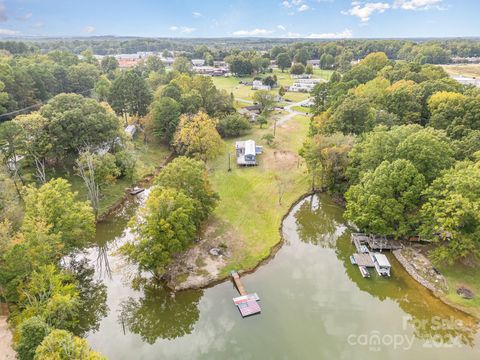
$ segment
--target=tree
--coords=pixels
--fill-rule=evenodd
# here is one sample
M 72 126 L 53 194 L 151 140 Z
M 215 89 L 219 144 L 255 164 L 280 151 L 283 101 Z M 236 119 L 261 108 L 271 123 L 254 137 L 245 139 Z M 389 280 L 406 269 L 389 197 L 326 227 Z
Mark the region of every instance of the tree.
M 19 360 L 34 360 L 35 352 L 37 348 L 46 336 L 51 332 L 51 328 L 47 325 L 43 319 L 37 316 L 26 319 L 20 326 L 19 329 L 19 340 L 16 349 Z
M 249 121 L 245 117 L 237 113 L 227 115 L 219 120 L 217 124 L 217 129 L 219 133 L 223 138 L 236 137 L 242 135 L 251 129 L 251 125 Z
M 303 64 L 299 63 L 293 63 L 290 69 L 290 73 L 292 74 L 299 75 L 305 73 L 305 67 Z
M 440 246 L 433 251 L 433 257 L 436 262 L 452 263 L 458 260 L 465 260 L 471 258 L 478 259 L 480 255 L 480 190 L 480 164 L 477 159 L 476 163 L 468 161 L 458 163 L 455 167 L 447 171 L 440 177 L 433 181 L 432 185 L 423 193 L 427 199 L 421 210 L 422 224 L 420 228 L 421 235 L 430 240 L 440 243 Z
M 48 326 L 61 329 L 69 330 L 73 329 L 78 321 L 79 311 L 79 307 L 78 294 L 75 282 L 71 275 L 63 271 L 59 271 L 54 264 L 41 266 L 38 270 L 34 270 L 26 283 L 21 285 L 19 289 L 20 296 L 18 306 L 19 314 L 15 316 L 15 320 L 24 320 L 34 316 L 37 316 L 44 320 Z
M 40 114 L 48 120 L 48 131 L 52 144 L 52 152 L 57 158 L 61 158 L 68 154 L 78 154 L 79 150 L 87 146 L 96 147 L 103 147 L 107 144 L 113 144 L 120 135 L 120 124 L 118 118 L 95 100 L 91 99 L 87 99 L 80 95 L 72 94 L 59 94 L 52 99 L 40 109 Z
M 191 73 L 192 65 L 191 61 L 187 58 L 183 56 L 177 56 L 173 64 L 173 69 L 181 73 L 187 73 L 187 74 Z
M 95 84 L 100 76 L 100 73 L 95 65 L 90 64 L 86 63 L 80 63 L 80 64 L 69 67 L 67 71 L 67 78 L 69 85 L 69 91 L 80 94 L 87 95 L 93 90 Z
M 309 173 L 312 179 L 312 190 L 316 190 L 320 189 L 327 190 L 331 193 L 344 193 L 346 182 L 346 170 L 349 163 L 348 154 L 352 148 L 354 143 L 354 138 L 349 135 L 344 135 L 340 133 L 336 133 L 329 136 L 319 134 L 307 140 L 300 151 L 300 155 L 305 159 Z
M 253 98 L 254 102 L 258 103 L 259 104 L 261 113 L 267 115 L 273 110 L 273 106 L 275 102 L 274 96 L 268 91 L 266 90 L 259 90 L 254 93 Z
M 134 71 L 124 72 L 114 80 L 112 84 L 109 98 L 109 102 L 115 112 L 119 115 L 124 116 L 129 115 L 137 117 L 137 122 L 139 117 L 145 116 L 148 112 L 149 106 L 153 98 L 149 87 L 144 79 Z
M 194 240 L 196 233 L 194 200 L 187 196 L 183 191 L 155 186 L 151 191 L 144 206 L 139 212 L 138 217 L 134 218 L 132 226 L 137 235 L 137 239 L 122 246 L 120 251 L 128 260 L 138 264 L 140 270 L 149 271 L 156 277 L 163 275 L 172 255 L 186 249 Z
M 165 71 L 165 67 L 161 60 L 158 56 L 151 55 L 147 57 L 146 62 L 146 70 L 149 74 L 151 72 L 164 73 Z
M 177 131 L 174 137 L 173 145 L 177 153 L 205 161 L 213 159 L 223 151 L 223 142 L 216 128 L 216 124 L 214 120 L 210 118 L 205 112 L 200 112 L 193 116 L 181 115 L 180 122 Z
M 422 114 L 421 95 L 421 88 L 413 81 L 400 80 L 386 89 L 386 95 L 384 99 L 385 103 L 385 108 L 391 113 L 396 114 L 399 118 L 401 124 L 418 123 L 422 123 L 421 114 Z
M 277 65 L 282 71 L 282 73 L 285 69 L 290 68 L 291 64 L 291 59 L 288 53 L 281 53 L 277 55 L 276 60 Z
M 331 54 L 325 53 L 320 57 L 320 68 L 323 69 L 330 69 L 333 67 L 335 60 L 334 58 Z
M 93 212 L 88 202 L 80 202 L 76 200 L 77 194 L 71 191 L 71 185 L 64 179 L 58 178 L 49 181 L 37 189 L 33 187 L 27 187 L 24 199 L 25 203 L 25 214 L 22 229 L 34 228 L 37 223 L 42 223 L 50 225 L 49 233 L 59 235 L 66 251 L 67 252 L 84 247 L 94 236 L 95 232 L 95 220 Z
M 35 352 L 35 360 L 50 360 L 54 359 L 63 360 L 107 360 L 99 353 L 90 349 L 86 340 L 80 338 L 65 330 L 53 330 L 42 342 Z
M 100 63 L 100 66 L 104 74 L 108 74 L 113 72 L 118 68 L 119 64 L 117 59 L 113 56 L 106 56 L 104 57 L 103 57 Z
M 160 186 L 182 191 L 194 201 L 194 206 L 196 214 L 194 219 L 197 226 L 203 221 L 207 219 L 208 215 L 212 212 L 218 200 L 218 194 L 214 192 L 208 179 L 208 174 L 203 162 L 182 156 L 175 159 L 164 168 L 155 179 L 155 183 Z
M 256 119 L 257 124 L 258 123 L 260 128 L 261 128 L 268 123 L 268 121 L 267 117 L 263 114 L 259 115 Z M 272 135 L 273 137 L 273 134 Z
M 294 57 L 294 61 L 297 63 L 300 63 L 306 66 L 307 62 L 310 58 L 310 54 L 307 48 L 305 47 L 303 47 L 298 50 L 297 51 Z
M 170 144 L 176 131 L 180 120 L 181 108 L 179 104 L 173 99 L 169 97 L 162 97 L 153 103 L 151 111 L 151 115 L 153 120 L 154 130 L 154 134 L 159 137 L 163 140 Z
M 313 68 L 314 67 L 310 64 L 308 64 L 305 69 L 305 73 L 308 74 L 312 75 L 314 73 Z
M 338 107 L 332 116 L 330 128 L 331 126 L 332 132 L 339 131 L 345 134 L 358 134 L 372 130 L 375 124 L 375 120 L 374 113 L 368 102 L 365 102 L 363 99 L 354 97 L 347 97 Z
M 375 171 L 366 173 L 357 185 L 351 186 L 344 196 L 347 202 L 345 216 L 363 230 L 370 233 L 393 236 L 397 238 L 408 236 L 413 234 L 418 224 L 418 211 L 422 192 L 425 188 L 425 179 L 408 160 L 399 159 L 391 163 L 387 161 L 383 162 Z
M 246 76 L 251 74 L 253 70 L 253 66 L 250 60 L 247 59 L 242 56 L 234 56 L 230 57 L 227 57 L 226 60 L 228 62 L 230 70 L 232 73 L 238 76 Z
M 107 101 L 111 90 L 111 85 L 112 85 L 109 79 L 104 75 L 102 75 L 96 83 L 95 86 L 94 91 L 96 95 L 96 98 L 100 101 Z

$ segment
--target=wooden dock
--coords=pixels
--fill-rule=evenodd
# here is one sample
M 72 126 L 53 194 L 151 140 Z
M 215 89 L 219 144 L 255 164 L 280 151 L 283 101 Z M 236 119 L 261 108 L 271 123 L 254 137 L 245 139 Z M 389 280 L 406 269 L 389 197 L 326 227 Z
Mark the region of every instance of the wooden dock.
M 401 243 L 399 241 L 395 240 L 388 239 L 384 236 L 380 236 L 370 235 L 368 239 L 368 244 L 371 250 L 373 251 L 394 250 L 401 249 L 402 247 Z
M 361 266 L 368 267 L 366 268 L 371 268 L 375 267 L 375 266 L 374 262 L 370 254 L 366 254 L 362 253 L 362 254 L 355 253 L 353 255 L 356 265 Z
M 354 244 L 356 248 L 358 253 L 368 253 L 369 251 L 367 247 L 368 242 L 369 238 L 366 234 L 360 233 L 352 233 L 351 236 L 351 240 L 353 244 Z
M 258 304 L 259 298 L 256 293 L 252 294 L 248 294 L 245 288 L 240 280 L 240 276 L 236 271 L 232 271 L 231 276 L 235 286 L 241 296 L 239 297 L 233 298 L 233 301 L 241 313 L 242 317 L 246 317 L 252 315 L 260 313 L 261 311 L 260 305 Z

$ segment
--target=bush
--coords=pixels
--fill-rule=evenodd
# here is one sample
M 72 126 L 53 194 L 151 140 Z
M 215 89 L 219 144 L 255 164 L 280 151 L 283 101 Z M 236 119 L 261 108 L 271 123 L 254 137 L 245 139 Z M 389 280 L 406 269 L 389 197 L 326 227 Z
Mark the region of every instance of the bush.
M 35 355 L 36 350 L 46 336 L 50 333 L 51 329 L 45 322 L 44 320 L 39 317 L 35 316 L 28 319 L 23 322 L 20 326 L 19 332 L 20 336 L 16 349 L 19 360 L 33 360 Z
M 305 66 L 302 64 L 300 63 L 296 63 L 291 66 L 290 71 L 291 74 L 299 75 L 305 73 Z
M 219 120 L 217 124 L 217 130 L 223 138 L 233 137 L 237 137 L 243 134 L 249 130 L 251 126 L 248 120 L 243 116 L 237 113 L 233 114 L 230 114 Z

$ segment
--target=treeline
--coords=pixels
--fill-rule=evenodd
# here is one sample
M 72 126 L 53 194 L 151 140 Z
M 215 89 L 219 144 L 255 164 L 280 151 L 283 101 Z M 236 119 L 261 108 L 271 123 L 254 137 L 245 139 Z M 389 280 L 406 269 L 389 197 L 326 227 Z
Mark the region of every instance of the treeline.
M 459 259 L 476 258 L 480 255 L 480 219 L 476 210 L 480 204 L 479 182 L 480 120 L 480 89 L 462 85 L 449 78 L 442 68 L 413 62 L 391 62 L 384 53 L 372 53 L 343 75 L 334 73 L 329 83 L 316 85 L 315 91 L 315 116 L 311 119 L 310 138 L 304 145 L 302 152 L 312 177 L 312 187 L 343 196 L 346 202 L 346 217 L 365 231 L 400 238 L 415 236 L 440 244 L 433 253 L 434 260 L 451 262 Z

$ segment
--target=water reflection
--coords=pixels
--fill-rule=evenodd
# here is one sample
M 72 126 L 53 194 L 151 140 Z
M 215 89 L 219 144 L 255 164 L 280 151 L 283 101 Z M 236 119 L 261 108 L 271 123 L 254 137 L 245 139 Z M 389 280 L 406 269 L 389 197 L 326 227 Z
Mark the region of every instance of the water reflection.
M 73 272 L 78 284 L 77 289 L 79 293 L 80 303 L 79 323 L 75 327 L 74 333 L 84 337 L 85 333 L 98 331 L 100 323 L 100 320 L 106 316 L 108 312 L 107 299 L 107 288 L 101 280 L 94 280 L 95 271 L 93 267 L 89 266 L 87 258 L 80 259 L 70 259 L 68 267 Z
M 166 339 L 171 340 L 189 334 L 193 331 L 195 323 L 199 320 L 199 312 L 198 305 L 203 293 L 202 291 L 187 291 L 179 293 L 174 297 L 162 287 L 149 283 L 142 287 L 142 296 L 138 299 L 131 297 L 121 302 L 118 320 L 119 323 L 133 333 L 141 335 L 142 339 L 150 344 L 155 343 L 157 339 Z
M 477 321 L 473 318 L 442 303 L 439 299 L 432 297 L 429 291 L 417 283 L 406 273 L 398 262 L 388 253 L 389 258 L 392 264 L 393 272 L 391 278 L 381 278 L 373 274 L 371 279 L 363 278 L 357 268 L 350 263 L 349 257 L 356 250 L 350 241 L 350 233 L 344 224 L 339 207 L 334 205 L 329 198 L 314 196 L 305 199 L 303 203 L 299 204 L 298 211 L 294 214 L 299 238 L 304 242 L 327 248 L 336 248 L 336 256 L 343 264 L 346 273 L 359 289 L 382 301 L 393 300 L 408 314 L 403 320 L 402 327 L 406 330 L 413 330 L 413 334 L 419 339 L 428 340 L 435 344 L 443 343 L 474 346 L 474 338 L 479 329 Z

